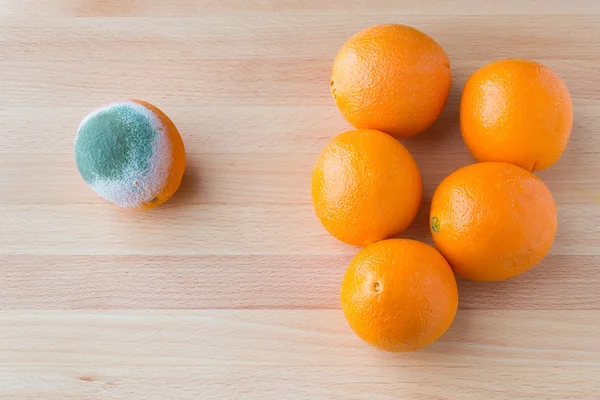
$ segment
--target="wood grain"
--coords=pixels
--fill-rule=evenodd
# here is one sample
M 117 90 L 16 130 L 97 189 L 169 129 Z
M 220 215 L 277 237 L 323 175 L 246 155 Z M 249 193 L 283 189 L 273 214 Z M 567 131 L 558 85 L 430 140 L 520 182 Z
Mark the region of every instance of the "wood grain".
M 238 0 L 174 1 L 110 0 L 0 0 L 0 319 L 0 398 L 8 400 L 39 399 L 117 400 L 224 399 L 594 399 L 600 398 L 600 290 L 600 81 L 596 78 L 600 51 L 600 2 L 594 0 L 502 1 L 396 1 Z M 567 82 L 576 108 L 573 136 L 561 161 L 538 175 L 549 185 L 559 205 L 559 230 L 553 249 L 541 265 L 514 280 L 486 285 L 460 280 L 460 311 L 450 331 L 430 348 L 410 354 L 388 354 L 369 348 L 351 333 L 338 306 L 339 283 L 346 266 L 358 249 L 339 243 L 324 232 L 312 211 L 309 192 L 311 170 L 318 153 L 334 135 L 348 129 L 330 97 L 328 83 L 332 60 L 341 44 L 358 29 L 381 22 L 407 23 L 425 31 L 440 42 L 450 56 L 453 75 L 452 92 L 441 118 L 426 132 L 404 142 L 420 165 L 424 183 L 424 201 L 416 221 L 404 236 L 430 242 L 426 219 L 433 189 L 450 172 L 473 161 L 461 140 L 458 117 L 460 94 L 467 77 L 486 62 L 503 57 L 529 57 L 548 64 Z M 128 212 L 108 205 L 83 183 L 73 163 L 73 140 L 80 118 L 99 105 L 129 97 L 143 98 L 162 108 L 178 126 L 187 147 L 188 167 L 181 189 L 169 203 L 149 212 Z
M 187 256 L 141 255 L 73 255 L 13 255 L 0 257 L 3 267 L 3 278 L 0 282 L 0 308 L 13 310 L 60 309 L 313 309 L 339 309 L 339 287 L 342 275 L 353 254 L 325 254 L 321 255 L 191 255 Z M 549 255 L 542 265 L 513 280 L 485 285 L 460 279 L 460 309 L 493 310 L 597 310 L 599 306 L 597 284 L 600 279 L 600 256 L 559 256 Z

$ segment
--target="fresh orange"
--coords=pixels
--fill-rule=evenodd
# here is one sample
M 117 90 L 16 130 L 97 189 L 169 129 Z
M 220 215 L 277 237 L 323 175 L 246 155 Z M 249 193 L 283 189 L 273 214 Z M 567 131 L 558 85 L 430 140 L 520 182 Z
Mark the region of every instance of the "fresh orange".
M 446 258 L 456 273 L 467 278 L 480 281 L 495 281 L 507 279 L 518 275 L 533 267 L 541 261 L 551 248 L 557 227 L 557 208 L 551 192 L 539 178 L 522 168 L 507 163 L 487 162 L 472 165 L 459 169 L 444 179 L 435 192 L 432 201 L 430 219 L 431 230 L 436 247 Z
M 352 261 L 344 277 L 341 289 L 341 303 L 344 314 L 349 324 L 358 336 L 375 347 L 390 351 L 409 351 L 423 348 L 441 337 L 450 326 L 456 314 L 458 303 L 457 285 L 451 269 L 444 257 L 433 247 L 418 241 L 403 239 L 391 239 L 372 244 L 361 251 Z
M 345 43 L 335 58 L 330 84 L 332 93 L 343 116 L 356 128 L 380 130 L 399 138 L 412 136 L 426 129 L 438 118 L 445 105 L 451 87 L 451 72 L 448 58 L 442 47 L 426 34 L 413 28 L 402 25 L 389 24 L 370 27 L 356 34 Z
M 372 130 L 357 130 L 346 132 L 334 138 L 326 147 L 318 159 L 312 177 L 312 196 L 314 208 L 324 227 L 335 237 L 344 242 L 358 246 L 363 246 L 402 232 L 410 225 L 418 211 L 422 194 L 421 180 L 418 168 L 413 158 L 403 145 L 387 134 Z
M 565 149 L 571 133 L 573 121 L 573 110 L 570 96 L 567 88 L 561 79 L 549 68 L 539 63 L 527 60 L 509 59 L 490 63 L 474 73 L 467 81 L 462 96 L 460 110 L 461 129 L 466 145 L 478 161 L 499 161 L 515 164 L 531 171 L 545 169 L 557 161 Z

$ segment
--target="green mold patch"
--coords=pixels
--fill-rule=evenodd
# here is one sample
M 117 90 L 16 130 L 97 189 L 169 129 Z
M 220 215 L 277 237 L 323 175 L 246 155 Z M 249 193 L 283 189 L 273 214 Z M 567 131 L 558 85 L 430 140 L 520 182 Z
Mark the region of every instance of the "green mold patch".
M 439 233 L 440 229 L 440 222 L 438 218 L 436 217 L 432 217 L 431 220 L 431 230 L 435 233 Z
M 85 119 L 79 129 L 75 145 L 75 157 L 77 166 L 82 176 L 87 183 L 92 185 L 97 181 L 119 181 L 131 176 L 132 170 L 137 172 L 136 176 L 144 176 L 151 168 L 150 160 L 154 151 L 153 143 L 157 133 L 147 116 L 126 103 L 109 106 L 94 113 Z

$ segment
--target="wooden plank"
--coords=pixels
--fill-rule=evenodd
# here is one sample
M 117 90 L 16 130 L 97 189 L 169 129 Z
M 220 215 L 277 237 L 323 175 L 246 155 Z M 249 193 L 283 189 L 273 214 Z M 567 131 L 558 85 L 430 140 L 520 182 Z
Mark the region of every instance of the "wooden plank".
M 121 256 L 99 255 L 64 256 L 16 255 L 0 256 L 3 277 L 0 281 L 0 309 L 32 310 L 37 309 L 302 309 L 339 309 L 339 284 L 353 254 L 298 256 L 250 255 L 215 256 L 207 255 L 172 256 Z M 600 303 L 596 289 L 600 276 L 600 256 L 560 256 L 550 255 L 541 264 L 522 276 L 503 282 L 485 284 L 459 279 L 460 309 L 495 310 L 600 310 Z
M 372 367 L 415 366 L 420 367 L 495 366 L 544 367 L 600 367 L 600 345 L 597 339 L 597 327 L 600 322 L 600 311 L 580 311 L 464 310 L 441 340 L 422 351 L 400 354 L 381 352 L 370 347 L 355 337 L 346 324 L 340 310 L 279 310 L 129 311 L 30 311 L 0 312 L 0 342 L 0 366 L 46 365 L 129 366 L 272 366 L 336 367 L 341 366 Z
M 283 13 L 302 14 L 309 12 L 313 14 L 352 15 L 363 17 L 370 15 L 385 14 L 391 16 L 439 15 L 444 16 L 467 15 L 600 15 L 600 8 L 595 0 L 582 0 L 575 2 L 567 2 L 560 0 L 547 0 L 542 3 L 534 1 L 506 0 L 502 2 L 485 2 L 474 0 L 462 0 L 458 2 L 448 2 L 444 0 L 431 0 L 425 3 L 411 1 L 365 0 L 354 1 L 351 8 L 344 0 L 332 0 L 325 2 L 317 0 L 290 0 L 274 2 L 267 0 L 256 0 L 251 2 L 210 0 L 200 2 L 192 0 L 172 0 L 168 2 L 160 2 L 141 0 L 130 0 L 126 2 L 119 0 L 105 0 L 101 1 L 79 0 L 62 1 L 57 3 L 43 2 L 32 0 L 0 0 L 0 16 L 19 16 L 25 13 L 33 13 L 37 16 L 52 17 L 119 17 L 182 16 L 214 14 L 279 14 Z
M 596 60 L 600 51 L 597 27 L 600 16 L 595 14 L 565 16 L 555 15 L 540 17 L 523 15 L 485 16 L 466 15 L 456 16 L 438 16 L 418 15 L 394 17 L 381 12 L 373 16 L 345 15 L 324 15 L 304 13 L 266 15 L 262 17 L 235 13 L 216 15 L 196 15 L 178 18 L 38 18 L 25 16 L 2 19 L 0 43 L 11 46 L 13 59 L 29 59 L 35 55 L 46 61 L 70 61 L 69 68 L 98 68 L 103 63 L 109 62 L 116 72 L 109 75 L 101 74 L 86 83 L 94 87 L 128 69 L 120 66 L 131 61 L 161 62 L 160 71 L 144 70 L 147 75 L 167 70 L 178 77 L 187 68 L 185 63 L 174 68 L 171 60 L 186 60 L 194 65 L 206 62 L 206 70 L 214 62 L 222 63 L 225 74 L 233 68 L 228 62 L 244 60 L 253 61 L 260 67 L 269 68 L 276 62 L 294 63 L 298 71 L 319 72 L 308 68 L 307 61 L 332 60 L 344 41 L 360 29 L 371 25 L 390 22 L 409 24 L 436 38 L 448 53 L 452 65 L 454 60 L 469 63 L 514 56 L 555 60 L 588 61 Z M 294 100 L 294 92 L 284 96 L 268 97 L 269 91 L 256 101 Z M 234 94 L 229 91 L 219 91 L 220 86 L 212 90 L 205 90 L 204 94 L 221 95 Z M 53 69 L 38 71 L 62 79 L 66 76 Z M 212 83 L 194 79 L 182 82 L 193 86 Z M 170 79 L 161 73 L 161 80 L 148 81 L 159 85 Z M 234 81 L 244 76 L 236 74 L 228 77 Z M 130 79 L 143 79 L 139 75 L 127 74 Z M 256 73 L 251 63 L 245 67 L 252 73 Z M 61 89 L 74 91 L 74 87 Z
M 370 400 L 374 398 L 385 400 L 408 398 L 415 400 L 480 400 L 483 395 L 489 400 L 511 399 L 520 400 L 542 399 L 553 400 L 596 400 L 600 388 L 599 381 L 582 376 L 580 368 L 568 366 L 559 368 L 551 366 L 528 367 L 516 366 L 498 366 L 491 361 L 484 365 L 447 368 L 435 367 L 406 366 L 399 360 L 396 365 L 382 367 L 353 365 L 345 366 L 318 366 L 308 369 L 301 366 L 181 366 L 106 367 L 84 366 L 56 366 L 46 367 L 34 366 L 0 367 L 0 395 L 3 400 L 41 399 L 48 400 L 62 400 L 66 399 L 93 400 L 101 399 L 120 400 L 140 399 L 153 400 L 175 399 L 182 400 L 212 400 L 233 399 L 262 400 L 267 396 L 274 398 L 332 400 Z M 591 377 L 600 374 L 600 367 L 586 367 Z
M 288 153 L 267 153 L 258 155 L 254 153 L 204 153 L 198 154 L 188 153 L 188 165 L 180 190 L 168 204 L 221 205 L 272 205 L 310 204 L 310 175 L 318 154 L 297 153 L 291 161 Z M 0 184 L 4 189 L 3 203 L 7 205 L 37 204 L 52 205 L 80 205 L 84 204 L 105 205 L 105 201 L 85 185 L 76 168 L 72 154 L 16 154 L 3 155 L 5 167 L 0 173 Z M 578 153 L 569 149 L 563 159 L 550 170 L 537 173 L 549 187 L 558 204 L 597 204 L 600 199 L 600 190 L 595 189 L 596 178 L 592 172 L 597 158 L 596 153 Z M 409 141 L 407 145 L 412 151 L 421 171 L 425 203 L 423 207 L 427 206 L 438 184 L 451 172 L 474 161 L 462 146 L 462 139 L 457 137 L 454 145 L 449 146 L 447 151 L 428 149 L 424 143 Z M 39 164 L 52 171 L 52 180 L 39 171 Z M 272 173 L 273 168 L 277 168 L 277 174 Z M 576 146 L 579 138 L 572 141 Z M 600 143 L 591 146 L 597 146 L 600 152 Z
M 125 255 L 139 254 L 154 255 L 186 255 L 197 254 L 220 255 L 248 254 L 292 255 L 355 254 L 356 248 L 343 244 L 332 237 L 323 229 L 313 211 L 312 204 L 214 205 L 185 205 L 169 204 L 144 213 L 119 209 L 110 203 L 84 205 L 6 205 L 0 209 L 0 219 L 3 223 L 0 238 L 4 245 L 0 250 L 0 254 Z M 600 208 L 595 204 L 559 205 L 559 225 L 556 239 L 551 252 L 556 255 L 600 255 L 600 249 L 597 245 L 600 234 L 600 225 L 594 222 L 600 217 Z M 428 206 L 424 204 L 416 220 L 402 236 L 427 241 L 430 237 L 428 225 Z M 65 225 L 65 218 L 73 222 Z

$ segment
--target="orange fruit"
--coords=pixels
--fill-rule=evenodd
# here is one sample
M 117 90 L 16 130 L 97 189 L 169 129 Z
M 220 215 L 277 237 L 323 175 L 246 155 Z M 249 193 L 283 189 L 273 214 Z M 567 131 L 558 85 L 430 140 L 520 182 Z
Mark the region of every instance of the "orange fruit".
M 375 347 L 390 351 L 411 351 L 425 347 L 441 337 L 450 326 L 456 314 L 458 303 L 457 285 L 451 269 L 444 257 L 434 248 L 422 242 L 404 239 L 391 239 L 372 244 L 361 251 L 352 261 L 343 279 L 341 290 L 341 303 L 344 314 L 350 326 L 359 337 Z
M 110 104 L 94 111 L 84 118 L 78 130 L 75 142 L 75 158 L 78 169 L 83 178 L 101 197 L 121 207 L 139 209 L 150 209 L 162 204 L 172 197 L 179 187 L 185 170 L 186 160 L 184 145 L 181 136 L 173 123 L 160 109 L 142 100 L 129 100 Z
M 509 59 L 490 63 L 474 73 L 468 80 L 463 91 L 460 108 L 461 131 L 466 144 L 473 156 L 479 161 L 498 161 L 512 163 L 531 171 L 545 169 L 557 161 L 565 149 L 571 133 L 573 121 L 573 110 L 570 96 L 567 88 L 561 79 L 549 68 L 534 61 L 515 59 Z
M 412 136 L 428 128 L 439 116 L 445 105 L 451 87 L 451 72 L 448 58 L 442 47 L 426 34 L 416 29 L 402 25 L 389 24 L 370 27 L 356 34 L 345 43 L 335 58 L 330 84 L 332 93 L 339 109 L 348 122 L 356 128 L 381 130 L 400 139 Z
M 472 165 L 459 169 L 444 179 L 434 193 L 431 206 L 430 225 L 435 245 L 448 261 L 456 273 L 464 277 L 479 281 L 495 281 L 507 279 L 518 275 L 533 267 L 542 260 L 551 248 L 557 227 L 557 208 L 551 192 L 539 178 L 522 168 L 507 163 L 487 162 Z
M 333 139 L 326 147 L 318 158 L 312 177 L 312 198 L 315 211 L 323 226 L 336 238 L 352 245 L 363 246 L 402 232 L 408 227 L 415 217 L 420 205 L 422 193 L 421 179 L 418 168 L 412 156 L 404 146 L 387 134 L 372 130 L 356 130 L 343 133 Z

